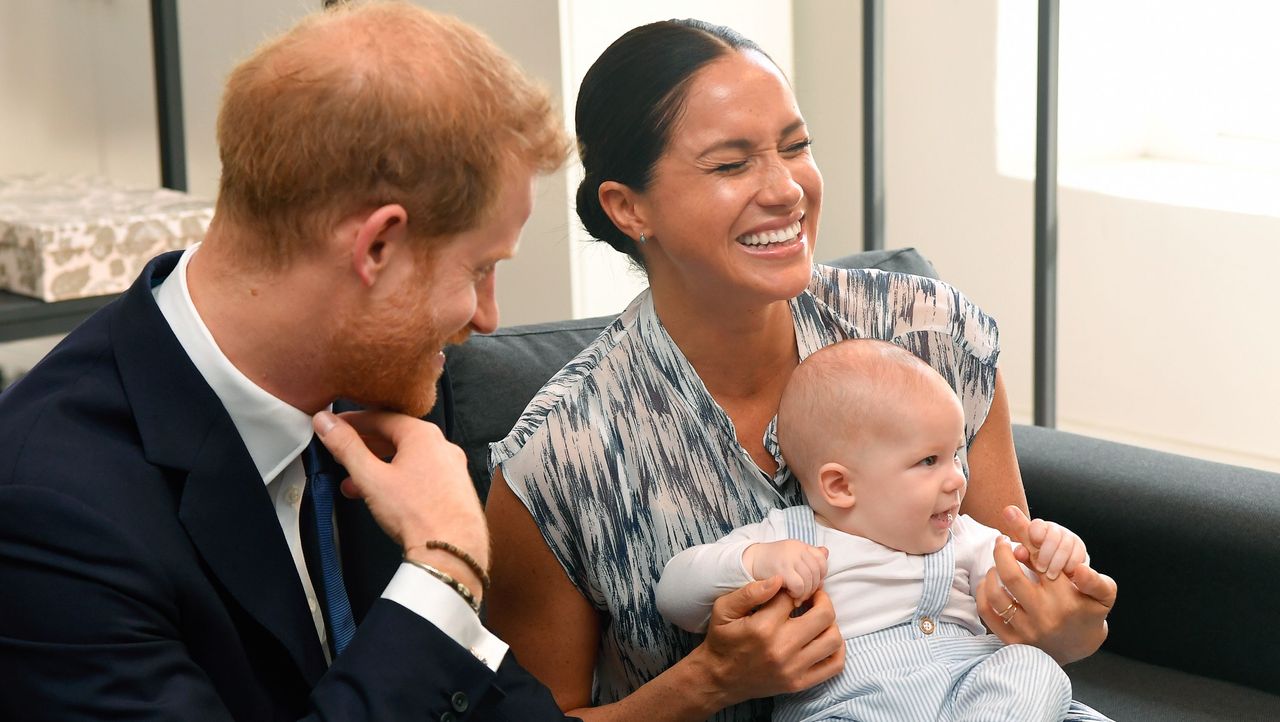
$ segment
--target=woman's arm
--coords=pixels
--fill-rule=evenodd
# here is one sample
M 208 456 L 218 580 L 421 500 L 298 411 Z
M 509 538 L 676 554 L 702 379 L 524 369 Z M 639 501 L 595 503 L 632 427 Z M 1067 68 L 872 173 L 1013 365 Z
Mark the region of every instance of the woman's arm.
M 1022 576 L 1008 545 L 997 545 L 996 566 L 980 584 L 978 591 L 979 613 L 991 629 L 1006 642 L 1033 644 L 1063 663 L 1087 657 L 1099 648 L 1107 635 L 1106 617 L 1115 601 L 1116 586 L 1113 580 L 1086 567 L 1074 585 L 1065 575 L 1052 580 L 1042 577 L 1039 583 L 1034 583 Z M 980 522 L 996 528 L 1030 549 L 1036 547 L 1029 534 L 1028 508 L 1013 443 L 1008 403 L 1002 377 L 997 371 L 991 407 L 969 450 L 970 484 L 963 504 L 965 512 Z M 1006 608 L 1010 601 L 994 580 L 996 574 L 1012 592 L 1014 583 L 1023 593 L 1014 592 L 1018 602 L 1017 631 L 1004 623 L 996 613 Z M 1006 512 L 1010 505 L 1022 513 Z M 1002 565 L 1002 555 L 1009 555 L 1008 563 Z
M 599 642 L 601 621 L 598 613 L 572 584 L 548 547 L 531 515 L 510 489 L 498 468 L 494 472 L 485 510 L 491 537 L 492 585 L 486 596 L 486 623 L 496 635 L 508 643 L 523 667 L 550 688 L 556 701 L 563 711 L 590 705 L 594 662 Z
M 591 709 L 592 682 L 602 623 L 600 615 L 572 584 L 549 549 L 529 512 L 510 490 L 499 470 L 495 472 L 486 510 L 493 543 L 493 585 L 487 596 L 489 627 L 510 645 L 522 665 L 550 688 L 559 706 L 568 713 L 588 721 L 645 719 L 655 722 L 694 722 L 747 699 L 803 689 L 835 675 L 843 666 L 843 647 L 830 601 L 821 591 L 814 595 L 814 607 L 800 617 L 790 617 L 793 606 L 786 594 L 779 594 L 780 579 L 755 582 L 723 597 L 715 604 L 706 640 L 682 660 L 620 702 Z
M 1002 514 L 1003 509 L 1012 504 L 1026 512 L 1028 508 L 1013 441 L 1008 401 L 1002 376 L 997 370 L 993 399 L 985 421 L 978 431 L 968 451 L 969 483 L 962 511 L 981 523 L 1009 535 L 1015 531 Z

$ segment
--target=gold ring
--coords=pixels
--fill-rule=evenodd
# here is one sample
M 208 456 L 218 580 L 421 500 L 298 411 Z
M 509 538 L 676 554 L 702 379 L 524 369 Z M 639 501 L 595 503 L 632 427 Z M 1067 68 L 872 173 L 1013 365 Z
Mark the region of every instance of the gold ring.
M 1009 624 L 1011 620 L 1017 612 L 1019 607 L 1017 601 L 1012 601 L 1010 605 L 1003 610 L 996 613 L 1001 619 L 1004 624 Z

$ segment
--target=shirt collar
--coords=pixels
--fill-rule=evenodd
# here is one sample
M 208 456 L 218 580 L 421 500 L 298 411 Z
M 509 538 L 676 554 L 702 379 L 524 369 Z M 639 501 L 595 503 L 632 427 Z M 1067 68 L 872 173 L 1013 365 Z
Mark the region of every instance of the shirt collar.
M 310 415 L 277 398 L 254 383 L 232 364 L 216 343 L 192 301 L 186 277 L 189 260 L 199 248 L 198 243 L 185 251 L 171 274 L 152 291 L 163 316 L 194 365 L 222 403 L 230 417 L 264 482 L 269 484 L 307 446 L 313 435 Z

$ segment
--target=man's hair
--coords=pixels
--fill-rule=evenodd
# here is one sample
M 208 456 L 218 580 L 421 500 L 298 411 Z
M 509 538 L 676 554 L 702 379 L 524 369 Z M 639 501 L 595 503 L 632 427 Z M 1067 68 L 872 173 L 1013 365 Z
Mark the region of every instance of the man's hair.
M 907 350 L 890 342 L 872 339 L 851 339 L 827 346 L 813 353 L 797 367 L 784 390 L 778 411 L 777 432 L 780 451 L 797 478 L 806 482 L 825 462 L 834 461 L 835 449 L 876 439 L 875 435 L 887 414 L 897 413 L 904 403 L 913 403 L 924 392 L 947 388 L 947 382 L 928 364 Z
M 367 4 L 343 4 L 309 17 L 261 47 L 231 73 L 216 126 L 222 167 L 217 213 L 238 248 L 276 267 L 316 245 L 316 240 L 343 217 L 392 202 L 404 206 L 411 236 L 424 240 L 472 229 L 494 210 L 503 175 L 519 168 L 546 173 L 558 168 L 567 154 L 568 140 L 547 92 L 480 32 L 458 20 L 400 2 L 375 2 Z

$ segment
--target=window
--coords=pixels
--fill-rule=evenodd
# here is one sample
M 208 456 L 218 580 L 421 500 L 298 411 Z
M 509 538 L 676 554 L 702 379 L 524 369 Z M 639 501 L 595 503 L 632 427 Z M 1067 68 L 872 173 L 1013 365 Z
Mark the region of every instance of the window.
M 1211 3 L 1194 0 L 1073 0 L 1061 4 L 1059 56 L 1059 180 L 1062 185 L 1125 197 L 1178 205 L 1280 217 L 1280 93 L 1274 90 L 1280 70 L 1280 47 L 1271 36 L 1280 24 L 1280 5 L 1266 0 L 1223 0 Z M 1030 178 L 1034 170 L 1035 46 L 1036 4 L 1025 0 L 1001 0 L 999 10 L 997 101 L 997 165 L 1002 174 Z

